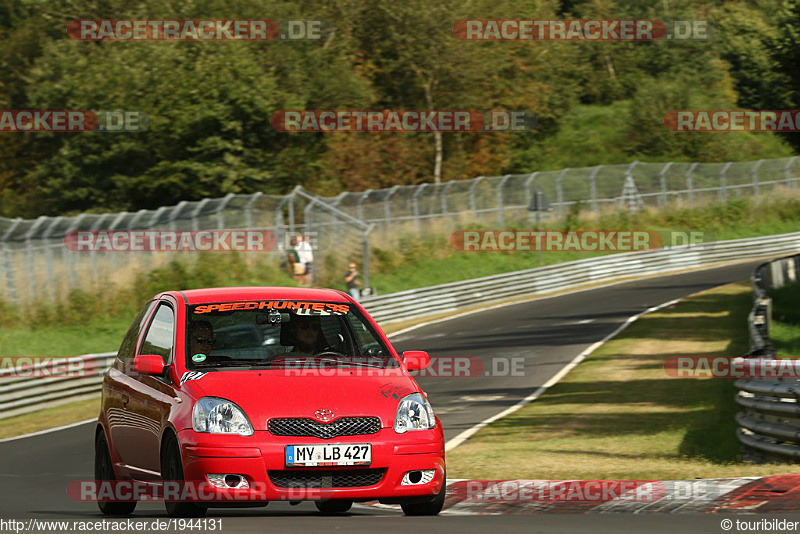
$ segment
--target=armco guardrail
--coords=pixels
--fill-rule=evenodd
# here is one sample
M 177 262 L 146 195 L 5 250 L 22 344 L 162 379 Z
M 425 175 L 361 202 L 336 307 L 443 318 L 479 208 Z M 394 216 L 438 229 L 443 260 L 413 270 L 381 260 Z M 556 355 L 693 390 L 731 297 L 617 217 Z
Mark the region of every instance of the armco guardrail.
M 735 381 L 737 390 L 736 401 L 743 409 L 735 416 L 738 425 L 737 436 L 740 442 L 752 455 L 765 459 L 800 460 L 800 380 L 792 378 L 747 378 Z M 800 254 L 765 262 L 756 268 L 752 277 L 754 305 L 748 317 L 748 327 L 750 334 L 750 357 L 768 359 L 775 359 L 775 350 L 769 335 L 770 331 L 772 307 L 770 291 L 800 280 Z
M 104 373 L 111 365 L 117 353 L 109 352 L 57 359 L 23 367 L 11 366 L 0 369 L 0 419 L 6 418 L 70 402 L 94 397 L 98 394 Z
M 691 269 L 715 263 L 800 252 L 800 232 L 765 237 L 717 242 L 691 247 L 674 247 L 651 251 L 616 254 L 557 264 L 543 267 L 405 291 L 364 300 L 365 307 L 381 323 L 415 318 L 452 311 L 471 305 L 552 292 L 590 283 L 601 282 L 620 277 L 655 274 L 678 270 Z
M 467 306 L 555 292 L 591 283 L 599 283 L 623 277 L 656 274 L 696 268 L 716 263 L 800 252 L 800 232 L 789 234 L 712 243 L 687 247 L 676 247 L 644 252 L 614 254 L 470 280 L 405 291 L 363 300 L 365 306 L 380 324 L 412 319 L 459 310 Z M 101 381 L 101 376 L 76 379 L 34 379 L 21 382 L 6 382 L 0 379 L 0 418 L 37 410 L 97 389 Z M 92 356 L 108 357 L 111 353 Z

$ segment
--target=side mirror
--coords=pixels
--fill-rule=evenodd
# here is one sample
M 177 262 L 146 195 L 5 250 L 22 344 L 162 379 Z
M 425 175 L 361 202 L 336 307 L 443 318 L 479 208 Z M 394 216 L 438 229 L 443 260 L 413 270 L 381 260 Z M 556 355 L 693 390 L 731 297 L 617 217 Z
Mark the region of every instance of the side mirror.
M 414 351 L 407 351 L 403 352 L 402 357 L 408 371 L 413 371 L 422 370 L 428 368 L 430 364 L 430 357 L 428 353 L 424 351 L 412 350 Z
M 165 364 L 163 359 L 160 355 L 144 354 L 142 355 L 138 355 L 134 358 L 133 367 L 134 371 L 142 374 L 158 376 L 164 374 Z

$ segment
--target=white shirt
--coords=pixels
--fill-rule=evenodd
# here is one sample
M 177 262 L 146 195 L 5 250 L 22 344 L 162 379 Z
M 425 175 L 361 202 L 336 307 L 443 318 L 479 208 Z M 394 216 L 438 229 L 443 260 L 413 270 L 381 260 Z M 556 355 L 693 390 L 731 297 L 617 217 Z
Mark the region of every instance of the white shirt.
M 301 241 L 296 248 L 301 262 L 305 264 L 309 263 L 313 263 L 313 254 L 311 246 L 309 242 L 305 240 Z

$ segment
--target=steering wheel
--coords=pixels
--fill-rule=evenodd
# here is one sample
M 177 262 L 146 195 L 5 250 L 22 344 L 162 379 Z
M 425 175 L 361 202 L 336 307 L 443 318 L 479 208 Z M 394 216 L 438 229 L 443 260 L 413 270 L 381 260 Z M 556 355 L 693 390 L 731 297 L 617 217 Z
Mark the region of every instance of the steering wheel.
M 338 356 L 345 357 L 347 356 L 343 353 L 332 349 L 333 348 L 328 347 L 319 352 L 314 354 L 315 358 L 317 356 Z

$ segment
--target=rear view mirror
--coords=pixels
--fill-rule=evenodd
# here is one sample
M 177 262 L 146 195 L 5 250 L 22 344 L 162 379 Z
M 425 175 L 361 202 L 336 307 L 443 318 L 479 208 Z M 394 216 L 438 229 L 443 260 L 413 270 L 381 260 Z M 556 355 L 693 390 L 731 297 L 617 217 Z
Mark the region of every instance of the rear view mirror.
M 256 324 L 262 325 L 269 324 L 277 324 L 285 322 L 289 322 L 290 318 L 288 313 L 282 313 L 272 310 L 268 313 L 260 313 L 256 315 Z
M 402 357 L 408 371 L 413 371 L 422 370 L 428 368 L 430 364 L 430 357 L 428 353 L 424 351 L 412 350 L 414 351 L 404 351 Z
M 165 364 L 163 358 L 158 355 L 145 354 L 143 355 L 137 355 L 134 360 L 133 365 L 134 371 L 142 374 L 158 376 L 164 374 Z

